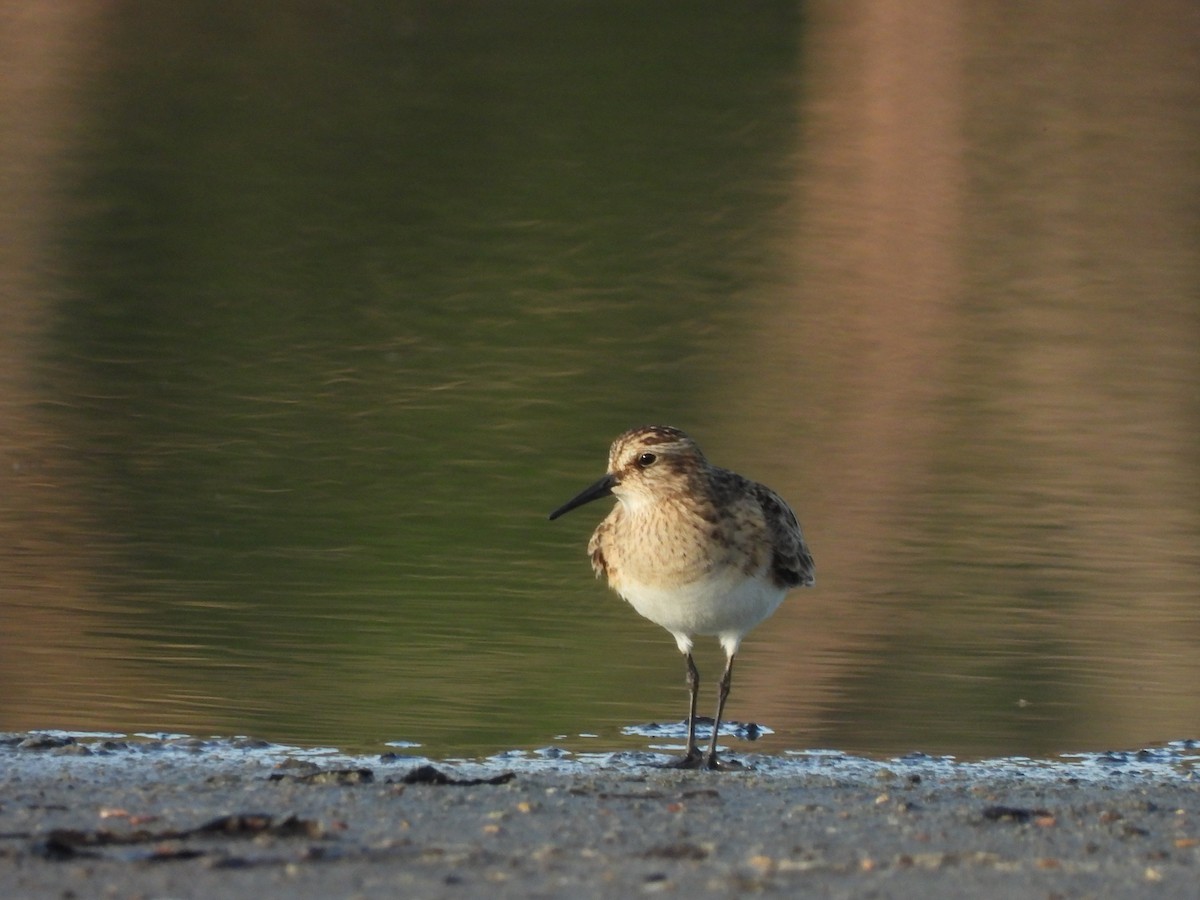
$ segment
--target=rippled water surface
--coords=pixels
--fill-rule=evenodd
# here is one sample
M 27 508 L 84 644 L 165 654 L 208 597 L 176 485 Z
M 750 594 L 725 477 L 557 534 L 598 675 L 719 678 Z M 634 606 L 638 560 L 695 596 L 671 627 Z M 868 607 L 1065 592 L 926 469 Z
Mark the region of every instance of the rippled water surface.
M 1200 732 L 1200 28 L 1191 4 L 1162 2 L 1131 21 L 1079 1 L 1048 9 L 870 2 L 681 7 L 612 4 L 363 3 L 336 13 L 288 1 L 259 9 L 185 2 L 154 6 L 41 4 L 3 15 L 0 162 L 0 728 L 252 734 L 271 740 L 369 750 L 392 743 L 435 757 L 554 746 L 600 752 L 660 745 L 649 724 L 678 721 L 686 706 L 682 662 L 670 638 L 593 580 L 583 549 L 605 503 L 547 523 L 546 514 L 602 473 L 609 441 L 629 425 L 661 421 L 688 429 L 713 460 L 771 485 L 795 505 L 817 561 L 817 587 L 796 594 L 744 643 L 728 713 L 766 727 L 753 749 L 1010 756 L 1150 745 Z M 697 659 L 710 689 L 722 661 L 708 641 Z

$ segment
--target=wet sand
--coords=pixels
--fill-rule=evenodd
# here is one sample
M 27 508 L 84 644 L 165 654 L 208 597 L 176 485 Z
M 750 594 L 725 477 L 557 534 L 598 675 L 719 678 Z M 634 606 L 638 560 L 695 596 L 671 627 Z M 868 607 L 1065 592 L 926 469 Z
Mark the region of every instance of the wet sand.
M 1200 743 L 1179 742 L 1149 751 L 1089 755 L 1060 761 L 1004 760 L 964 764 L 922 756 L 877 762 L 828 752 L 779 757 L 739 756 L 748 768 L 725 772 L 680 772 L 652 767 L 652 754 L 597 755 L 584 760 L 515 755 L 476 763 L 311 752 L 243 740 L 118 739 L 9 735 L 0 738 L 0 897 L 420 897 L 451 898 L 534 897 L 725 896 L 756 892 L 829 897 L 1200 897 Z

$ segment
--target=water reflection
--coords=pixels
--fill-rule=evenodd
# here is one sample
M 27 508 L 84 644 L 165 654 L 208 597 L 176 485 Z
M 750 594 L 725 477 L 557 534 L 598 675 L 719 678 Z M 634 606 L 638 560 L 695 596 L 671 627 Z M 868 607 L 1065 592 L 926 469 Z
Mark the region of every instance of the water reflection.
M 818 589 L 796 595 L 746 644 L 730 714 L 774 729 L 756 747 L 1005 754 L 1144 744 L 1195 732 L 1197 659 L 1197 212 L 1179 199 L 1200 182 L 1197 58 L 1184 32 L 1149 15 L 1132 41 L 1122 23 L 1060 9 L 1050 15 L 866 2 L 775 7 L 754 18 L 733 9 L 625 11 L 540 3 L 517 10 L 385 4 L 334 22 L 301 7 L 227 11 L 201 23 L 190 5 L 18 21 L 3 39 L 39 77 L 5 85 L 0 100 L 23 125 L 0 138 L 8 180 L 0 272 L 6 295 L 0 385 L 5 404 L 0 726 L 252 733 L 279 740 L 363 747 L 410 739 L 434 756 L 549 744 L 644 746 L 621 727 L 676 716 L 685 692 L 671 639 L 593 583 L 582 551 L 593 520 L 545 525 L 544 512 L 602 468 L 608 439 L 632 423 L 663 420 L 691 430 L 714 460 L 771 484 L 796 505 L 818 561 Z M 711 683 L 721 659 L 714 646 L 697 659 Z

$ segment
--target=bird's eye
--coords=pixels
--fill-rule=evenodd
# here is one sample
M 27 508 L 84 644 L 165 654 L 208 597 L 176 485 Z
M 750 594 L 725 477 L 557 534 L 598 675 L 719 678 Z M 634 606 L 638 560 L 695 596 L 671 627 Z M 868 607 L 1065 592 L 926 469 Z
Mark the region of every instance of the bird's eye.
M 657 457 L 654 453 L 647 452 L 641 454 L 636 461 L 636 465 L 640 468 L 645 468 L 651 465 L 656 461 Z

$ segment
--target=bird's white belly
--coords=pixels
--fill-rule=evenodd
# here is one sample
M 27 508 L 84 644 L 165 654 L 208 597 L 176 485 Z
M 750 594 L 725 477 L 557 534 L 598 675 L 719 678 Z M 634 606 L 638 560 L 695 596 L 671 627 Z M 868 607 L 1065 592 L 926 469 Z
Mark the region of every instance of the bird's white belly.
M 684 653 L 689 651 L 692 635 L 716 635 L 727 649 L 735 650 L 742 637 L 756 625 L 771 615 L 781 603 L 787 592 L 763 578 L 747 577 L 743 572 L 730 569 L 707 578 L 680 585 L 655 585 L 626 580 L 620 585 L 620 593 L 639 614 L 671 632 Z

